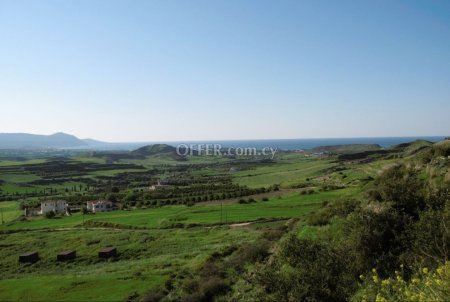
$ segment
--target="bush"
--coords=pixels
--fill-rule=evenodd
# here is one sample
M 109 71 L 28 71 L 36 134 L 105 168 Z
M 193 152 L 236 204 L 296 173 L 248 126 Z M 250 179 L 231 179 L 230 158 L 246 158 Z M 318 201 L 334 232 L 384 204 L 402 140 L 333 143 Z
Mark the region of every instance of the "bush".
M 267 230 L 263 232 L 262 237 L 262 238 L 266 239 L 270 241 L 277 241 L 282 237 L 286 230 L 276 229 L 278 230 Z
M 54 211 L 52 210 L 50 211 L 46 213 L 45 212 L 45 217 L 49 219 L 54 218 L 56 215 Z
M 203 276 L 199 282 L 197 279 L 188 279 L 184 281 L 182 286 L 183 292 L 181 299 L 181 301 L 189 302 L 192 301 L 192 302 L 213 301 L 215 296 L 221 295 L 226 293 L 230 288 L 226 281 L 221 277 L 213 274 L 207 277 Z
M 237 271 L 243 271 L 244 267 L 246 263 L 252 263 L 259 262 L 265 259 L 269 256 L 269 250 L 272 244 L 269 240 L 265 239 L 259 239 L 252 243 L 245 244 L 241 245 L 235 253 L 234 253 L 228 263 Z
M 204 301 L 212 301 L 212 297 L 220 295 L 226 293 L 229 289 L 229 287 L 225 280 L 219 277 L 215 276 L 205 280 L 202 284 L 201 289 L 204 297 Z
M 393 301 L 448 301 L 450 297 L 450 261 L 443 264 L 439 265 L 437 269 L 429 272 L 428 268 L 417 269 L 415 274 L 409 280 L 405 280 L 402 273 L 403 268 L 395 272 L 395 277 L 385 279 L 381 279 L 375 269 L 369 277 L 359 276 L 365 281 L 361 289 L 352 297 L 352 301 L 378 301 L 382 302 Z
M 118 201 L 117 196 L 117 194 L 112 193 L 110 194 L 106 197 L 107 200 L 112 202 L 114 203 Z
M 200 287 L 198 281 L 194 279 L 188 279 L 184 281 L 182 285 L 182 290 L 187 293 L 192 294 L 198 291 Z
M 307 188 L 309 189 L 304 189 L 300 191 L 300 195 L 310 195 L 315 193 L 314 189 L 313 189 Z
M 345 301 L 351 294 L 355 288 L 354 277 L 349 267 L 352 260 L 349 254 L 344 249 L 337 250 L 326 244 L 317 241 L 306 239 L 299 239 L 293 235 L 281 244 L 280 252 L 274 260 L 262 269 L 258 269 L 257 277 L 258 283 L 263 286 L 264 291 L 260 298 L 263 301 Z
M 225 273 L 221 270 L 217 264 L 211 261 L 207 261 L 203 266 L 200 272 L 200 276 L 205 279 L 209 279 L 211 277 L 217 276 L 224 277 Z
M 166 295 L 165 291 L 164 290 L 160 288 L 157 288 L 145 294 L 143 298 L 142 299 L 143 302 L 158 302 L 162 300 Z
M 368 271 L 375 266 L 384 275 L 388 274 L 401 264 L 400 258 L 411 244 L 408 234 L 408 230 L 411 223 L 411 217 L 400 214 L 394 209 L 386 206 L 385 208 L 377 209 L 365 209 L 359 210 L 351 214 L 345 227 L 345 231 L 348 235 L 348 239 L 352 246 L 358 253 L 358 259 L 357 264 L 361 270 Z
M 449 229 L 450 223 L 450 201 L 448 201 L 448 205 L 444 211 L 435 210 L 422 212 L 419 220 L 414 226 L 411 231 L 412 243 L 412 248 L 410 252 L 412 260 L 424 262 L 428 265 L 432 265 L 436 260 L 447 259 L 450 252 L 450 233 Z
M 419 211 L 423 210 L 425 206 L 424 187 L 424 182 L 419 179 L 414 171 L 403 165 L 396 165 L 384 171 L 375 181 L 375 186 L 373 195 L 378 197 L 379 201 L 392 202 L 395 209 L 400 211 L 417 219 Z
M 324 203 L 324 206 L 316 212 L 309 215 L 307 219 L 308 224 L 315 226 L 320 226 L 324 225 L 329 224 L 333 217 L 340 217 L 344 218 L 355 210 L 360 207 L 360 201 L 354 200 L 346 200 L 344 201 L 338 201 L 332 204 L 328 203 Z

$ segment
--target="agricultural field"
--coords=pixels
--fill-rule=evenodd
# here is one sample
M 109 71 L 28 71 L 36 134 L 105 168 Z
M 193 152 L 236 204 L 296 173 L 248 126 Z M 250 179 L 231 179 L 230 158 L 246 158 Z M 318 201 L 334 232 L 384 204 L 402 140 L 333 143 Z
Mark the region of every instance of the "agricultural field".
M 332 160 L 313 158 L 307 158 L 301 155 L 288 154 L 290 155 L 282 156 L 275 164 L 255 168 L 252 170 L 246 170 L 237 172 L 234 176 L 235 180 L 237 183 L 251 187 L 268 187 L 274 184 L 279 184 L 283 188 L 287 188 L 306 182 L 311 178 L 317 177 L 323 174 L 323 170 L 331 167 L 335 165 Z
M 135 292 L 141 294 L 155 286 L 162 284 L 175 272 L 192 270 L 214 252 L 222 249 L 231 242 L 237 243 L 254 240 L 258 232 L 249 230 L 231 230 L 227 228 L 218 227 L 209 229 L 203 228 L 193 229 L 145 230 L 63 230 L 50 232 L 39 230 L 32 233 L 22 232 L 1 235 L 0 242 L 2 250 L 0 290 L 3 300 L 58 301 L 90 300 L 95 301 L 122 301 Z M 17 263 L 17 253 L 38 249 L 41 260 L 31 266 Z M 109 245 L 116 246 L 120 254 L 117 261 L 98 260 L 97 253 L 100 248 Z M 56 262 L 56 253 L 74 248 L 77 252 L 77 259 L 68 263 Z
M 84 215 L 80 213 L 75 213 L 70 216 L 63 216 L 56 219 L 48 219 L 42 216 L 25 218 L 19 221 L 8 222 L 3 225 L 0 230 L 32 229 L 72 227 L 83 227 L 83 220 L 85 225 L 95 225 L 101 223 L 115 224 L 119 227 L 131 227 L 151 229 L 205 225 L 229 224 L 262 220 L 278 220 L 301 216 L 319 207 L 324 202 L 331 202 L 338 199 L 354 196 L 356 191 L 352 188 L 330 191 L 307 195 L 302 195 L 298 192 L 283 196 L 271 198 L 264 201 L 260 199 L 249 203 L 242 203 L 229 201 L 208 203 L 191 206 L 179 205 L 145 209 L 124 210 Z M 15 209 L 19 208 L 17 203 L 9 202 L 11 209 L 15 203 Z
M 281 152 L 272 161 L 265 158 L 210 158 L 195 156 L 180 159 L 169 153 L 146 155 L 141 153 L 121 154 L 79 155 L 69 158 L 50 158 L 24 161 L 0 161 L 0 208 L 3 220 L 0 229 L 1 268 L 0 291 L 2 300 L 40 301 L 158 301 L 164 297 L 165 301 L 213 301 L 207 295 L 223 295 L 223 301 L 246 300 L 245 295 L 255 298 L 258 294 L 249 290 L 246 294 L 236 288 L 246 288 L 249 281 L 241 276 L 244 271 L 251 275 L 276 250 L 278 244 L 294 233 L 296 240 L 308 240 L 334 242 L 345 236 L 341 215 L 357 208 L 360 200 L 367 199 L 367 193 L 380 173 L 398 162 L 398 156 L 404 156 L 405 160 L 417 160 L 413 146 L 407 146 L 406 151 L 396 149 L 391 152 L 371 153 L 369 158 L 362 150 L 350 154 L 351 159 L 343 159 L 347 154 L 331 154 L 324 156 L 287 152 Z M 75 209 L 70 215 L 45 216 L 41 215 L 23 216 L 25 211 L 38 210 L 41 201 L 64 199 Z M 111 212 L 89 213 L 80 210 L 89 200 L 110 200 L 117 209 Z M 18 263 L 19 254 L 38 251 L 40 260 L 35 263 Z M 117 247 L 118 256 L 105 260 L 98 257 L 98 251 L 109 246 Z M 76 250 L 77 258 L 66 262 L 56 261 L 56 254 L 67 250 Z M 165 184 L 159 189 L 151 189 L 159 180 Z
M 22 213 L 20 209 L 19 204 L 18 202 L 10 201 L 0 202 L 0 207 L 2 223 L 8 223 L 12 221 L 17 219 Z

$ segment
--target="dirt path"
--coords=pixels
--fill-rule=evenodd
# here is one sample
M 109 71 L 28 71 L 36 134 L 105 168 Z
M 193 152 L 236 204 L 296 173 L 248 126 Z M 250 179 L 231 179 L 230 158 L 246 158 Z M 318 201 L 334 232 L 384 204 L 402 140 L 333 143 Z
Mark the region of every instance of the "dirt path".
M 249 222 L 244 222 L 246 223 L 240 223 L 230 224 L 229 227 L 233 228 L 244 227 L 249 226 L 253 223 Z

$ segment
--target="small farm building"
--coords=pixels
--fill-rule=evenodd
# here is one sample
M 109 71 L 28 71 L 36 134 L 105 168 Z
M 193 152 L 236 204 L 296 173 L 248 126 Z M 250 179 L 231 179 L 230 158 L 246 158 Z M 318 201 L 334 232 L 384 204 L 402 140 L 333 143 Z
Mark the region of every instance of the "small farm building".
M 76 251 L 74 250 L 70 250 L 62 252 L 57 255 L 57 261 L 63 261 L 72 260 L 76 258 Z
M 99 258 L 108 258 L 117 256 L 117 249 L 114 247 L 108 247 L 101 250 L 100 250 L 98 254 Z
M 19 262 L 24 263 L 33 263 L 38 261 L 39 259 L 39 257 L 38 252 L 27 252 L 29 253 L 25 253 L 19 256 Z

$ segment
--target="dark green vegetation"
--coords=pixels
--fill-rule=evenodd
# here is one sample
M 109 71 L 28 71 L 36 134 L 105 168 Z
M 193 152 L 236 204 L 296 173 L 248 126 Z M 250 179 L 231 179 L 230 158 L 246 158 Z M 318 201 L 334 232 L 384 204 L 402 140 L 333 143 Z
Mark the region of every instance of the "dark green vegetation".
M 376 269 L 377 278 L 388 280 L 402 267 L 402 280 L 407 284 L 425 267 L 433 272 L 450 256 L 449 167 L 450 141 L 434 144 L 418 141 L 386 149 L 370 146 L 338 146 L 326 156 L 292 152 L 279 153 L 273 160 L 255 157 L 234 157 L 223 158 L 200 156 L 177 157 L 170 146 L 160 145 L 145 147 L 132 152 L 107 152 L 55 158 L 0 162 L 0 205 L 4 222 L 0 228 L 1 269 L 0 294 L 4 300 L 61 301 L 331 301 L 361 300 L 375 301 L 376 297 L 394 300 L 380 284 L 372 281 L 372 269 Z M 22 217 L 21 207 L 36 208 L 42 200 L 63 199 L 76 209 L 87 201 L 103 198 L 113 201 L 120 210 L 106 213 L 84 214 L 75 211 L 71 216 L 41 217 Z M 427 286 L 423 280 L 422 296 L 436 300 L 449 298 L 438 283 Z M 38 250 L 41 260 L 33 264 L 18 264 L 18 254 Z M 107 260 L 98 259 L 97 252 L 107 246 L 117 247 L 118 257 Z M 56 262 L 56 254 L 66 250 L 77 250 L 77 259 L 66 262 Z M 164 186 L 151 189 L 159 180 Z M 447 286 L 449 281 L 444 278 L 440 282 Z
M 450 142 L 446 141 L 411 152 L 415 144 L 408 144 L 401 146 L 407 155 L 404 159 L 386 167 L 375 180 L 366 187 L 366 197 L 359 199 L 352 199 L 328 204 L 308 217 L 306 223 L 308 232 L 304 232 L 304 227 L 299 228 L 299 233 L 291 235 L 281 240 L 278 252 L 274 254 L 270 263 L 262 266 L 258 271 L 257 283 L 262 293 L 259 297 L 261 301 L 307 301 L 344 301 L 348 300 L 361 301 L 447 301 L 450 297 L 450 277 L 444 270 L 450 254 L 450 215 L 449 168 Z M 417 275 L 428 273 L 436 268 L 440 269 L 432 281 L 425 277 L 418 279 Z
M 325 152 L 335 154 L 342 154 L 355 153 L 367 151 L 378 150 L 382 149 L 379 145 L 375 144 L 353 144 L 351 145 L 342 145 L 322 146 L 316 147 L 311 150 L 311 151 L 315 153 L 320 152 Z

